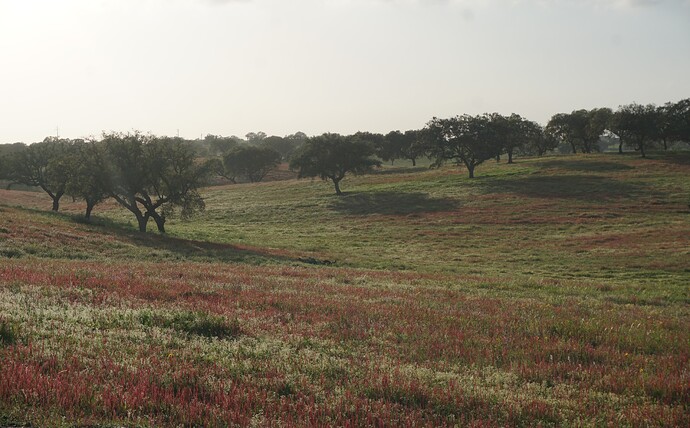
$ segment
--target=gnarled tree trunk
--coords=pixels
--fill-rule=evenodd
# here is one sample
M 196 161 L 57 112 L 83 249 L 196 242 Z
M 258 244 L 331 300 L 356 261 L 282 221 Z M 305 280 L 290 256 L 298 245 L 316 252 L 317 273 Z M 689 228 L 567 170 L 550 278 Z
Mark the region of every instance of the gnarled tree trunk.
M 164 214 L 159 214 L 155 211 L 150 211 L 152 212 L 147 212 L 154 220 L 158 229 L 159 233 L 165 233 L 165 226 L 166 218 Z

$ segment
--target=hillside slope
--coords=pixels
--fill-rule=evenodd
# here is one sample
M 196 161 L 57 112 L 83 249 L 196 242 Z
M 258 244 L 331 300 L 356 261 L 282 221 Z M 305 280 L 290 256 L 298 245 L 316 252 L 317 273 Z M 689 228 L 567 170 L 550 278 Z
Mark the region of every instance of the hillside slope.
M 338 199 L 326 183 L 294 180 L 206 189 L 207 211 L 191 224 L 170 220 L 170 237 L 135 232 L 126 213 L 111 204 L 99 208 L 95 226 L 79 222 L 80 204 L 65 203 L 66 213 L 39 212 L 40 194 L 0 192 L 0 425 L 32 423 L 41 426 L 89 425 L 304 426 L 344 425 L 487 426 L 686 426 L 690 424 L 690 346 L 690 268 L 689 159 L 680 155 L 649 160 L 602 155 L 525 160 L 514 165 L 486 164 L 471 181 L 453 167 L 436 170 L 389 168 L 377 174 L 347 179 L 342 188 L 349 193 Z M 319 260 L 334 261 L 333 267 L 309 264 Z

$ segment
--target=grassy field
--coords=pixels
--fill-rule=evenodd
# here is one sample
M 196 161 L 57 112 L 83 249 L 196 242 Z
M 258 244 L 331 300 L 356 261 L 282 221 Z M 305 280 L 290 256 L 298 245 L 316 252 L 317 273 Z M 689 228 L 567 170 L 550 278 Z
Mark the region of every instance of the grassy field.
M 344 197 L 337 197 L 328 182 L 291 180 L 206 188 L 207 211 L 190 223 L 170 219 L 167 236 L 135 233 L 134 219 L 111 203 L 96 208 L 94 225 L 80 222 L 81 204 L 65 201 L 63 214 L 47 213 L 51 201 L 40 193 L 0 191 L 0 425 L 76 426 L 607 426 L 690 426 L 690 154 L 678 153 L 647 158 L 613 155 L 569 156 L 520 160 L 514 165 L 486 163 L 470 181 L 463 170 L 451 167 L 434 170 L 402 164 L 343 182 Z

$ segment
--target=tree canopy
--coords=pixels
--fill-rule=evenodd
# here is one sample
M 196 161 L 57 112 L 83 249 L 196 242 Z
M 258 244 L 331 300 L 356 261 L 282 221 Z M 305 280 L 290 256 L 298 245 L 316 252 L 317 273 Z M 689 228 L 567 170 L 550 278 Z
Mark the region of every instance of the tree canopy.
M 196 164 L 193 151 L 178 138 L 156 137 L 139 133 L 112 133 L 103 135 L 103 142 L 108 159 L 110 178 L 109 194 L 136 216 L 140 231 L 145 231 L 149 219 L 153 218 L 160 232 L 165 232 L 166 217 L 178 209 L 184 219 L 205 208 L 204 202 L 197 190 L 206 181 L 210 169 L 208 164 Z
M 106 158 L 102 145 L 92 142 L 80 142 L 76 144 L 72 153 L 66 161 L 69 169 L 69 173 L 66 188 L 66 194 L 76 198 L 86 201 L 85 219 L 89 220 L 93 209 L 96 205 L 105 200 L 109 197 L 110 180 Z
M 42 142 L 33 144 L 8 156 L 6 176 L 11 182 L 39 187 L 52 198 L 52 211 L 58 211 L 60 199 L 65 193 L 69 175 L 69 168 L 67 164 L 67 158 L 72 150 L 74 142 L 71 140 L 48 137 Z
M 359 174 L 371 171 L 373 167 L 380 166 L 380 161 L 372 158 L 374 154 L 374 147 L 369 143 L 356 136 L 344 136 L 333 133 L 327 133 L 320 136 L 313 137 L 307 140 L 294 155 L 290 163 L 290 168 L 298 172 L 299 178 L 312 177 L 319 177 L 324 180 L 331 180 L 335 187 L 336 194 L 341 196 L 340 182 L 348 173 Z
M 236 182 L 237 177 L 243 177 L 252 182 L 259 182 L 272 170 L 280 163 L 281 156 L 277 151 L 267 147 L 245 146 L 238 146 L 229 151 L 223 158 L 223 176 L 229 179 L 233 182 Z
M 429 141 L 429 152 L 434 161 L 436 167 L 448 161 L 453 161 L 458 164 L 464 164 L 468 171 L 469 178 L 473 178 L 476 166 L 496 156 L 500 151 L 501 147 L 493 137 L 495 131 L 491 129 L 491 119 L 489 115 L 471 116 L 467 114 L 446 119 L 433 118 L 427 125 L 426 134 Z
M 619 107 L 616 116 L 616 126 L 621 135 L 626 136 L 625 144 L 636 150 L 640 151 L 642 157 L 646 157 L 645 151 L 658 135 L 659 114 L 656 107 L 652 104 L 644 105 L 634 103 Z

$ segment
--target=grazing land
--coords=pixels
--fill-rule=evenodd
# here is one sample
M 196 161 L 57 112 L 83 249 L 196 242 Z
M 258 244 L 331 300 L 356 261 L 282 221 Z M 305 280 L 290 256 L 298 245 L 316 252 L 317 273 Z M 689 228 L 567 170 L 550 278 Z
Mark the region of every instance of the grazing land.
M 328 182 L 290 180 L 205 188 L 206 211 L 191 222 L 169 219 L 166 235 L 136 232 L 135 219 L 110 202 L 97 207 L 92 225 L 80 221 L 81 203 L 63 203 L 63 213 L 49 213 L 50 199 L 39 193 L 0 190 L 0 426 L 177 426 L 690 426 L 690 157 L 687 153 L 653 154 L 647 159 L 624 155 L 585 155 L 522 159 L 511 165 L 490 163 L 479 166 L 475 180 L 453 166 L 431 170 L 404 164 L 342 181 L 344 196 L 336 196 Z

